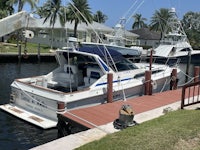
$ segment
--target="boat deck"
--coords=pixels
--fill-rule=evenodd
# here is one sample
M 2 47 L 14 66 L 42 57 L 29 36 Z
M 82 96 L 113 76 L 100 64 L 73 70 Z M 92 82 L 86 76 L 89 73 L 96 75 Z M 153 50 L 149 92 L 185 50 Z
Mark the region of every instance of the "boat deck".
M 83 126 L 88 128 L 92 128 L 112 122 L 116 119 L 119 118 L 119 111 L 124 104 L 128 104 L 132 107 L 135 114 L 138 114 L 144 112 L 170 104 L 181 101 L 181 97 L 182 89 L 177 89 L 179 90 L 167 91 L 161 93 L 157 93 L 152 95 L 147 95 L 139 97 L 134 98 L 130 98 L 124 101 L 124 100 L 117 101 L 112 103 L 108 103 L 90 107 L 73 110 L 63 113 L 61 116 L 68 119 L 73 121 Z M 180 105 L 181 107 L 181 102 Z

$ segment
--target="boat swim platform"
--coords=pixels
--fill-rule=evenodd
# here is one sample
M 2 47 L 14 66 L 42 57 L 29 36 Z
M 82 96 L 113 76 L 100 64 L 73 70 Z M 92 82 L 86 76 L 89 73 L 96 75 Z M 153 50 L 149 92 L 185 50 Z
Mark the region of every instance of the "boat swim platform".
M 26 121 L 43 129 L 47 129 L 56 127 L 57 123 L 57 121 L 50 120 L 41 116 L 39 116 L 30 112 L 25 110 L 26 109 L 21 109 L 20 107 L 10 104 L 6 104 L 4 105 L 0 105 L 0 109 L 16 117 L 21 119 L 22 120 Z
M 127 104 L 131 106 L 133 110 L 135 115 L 152 110 L 158 108 L 163 107 L 178 102 L 179 108 L 181 107 L 181 101 L 182 89 L 183 88 L 175 90 L 167 91 L 160 93 L 155 93 L 151 95 L 146 95 L 139 97 L 130 98 L 126 100 L 123 100 L 115 101 L 111 103 L 100 104 L 100 105 L 83 108 L 72 110 L 65 112 L 62 114 L 60 114 L 62 118 L 66 121 L 71 121 L 90 129 L 93 128 L 107 124 L 111 122 L 114 122 L 118 117 L 119 119 L 119 110 L 121 109 L 122 105 Z M 137 119 L 133 118 L 137 123 Z

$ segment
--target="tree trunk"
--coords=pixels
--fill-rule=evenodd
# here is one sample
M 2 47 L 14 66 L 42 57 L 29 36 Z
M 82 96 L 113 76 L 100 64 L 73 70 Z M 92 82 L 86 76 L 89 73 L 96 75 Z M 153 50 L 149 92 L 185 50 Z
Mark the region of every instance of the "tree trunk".
M 19 0 L 18 5 L 18 12 L 22 11 L 23 5 L 23 4 L 22 0 Z
M 74 37 L 78 38 L 77 37 L 77 30 L 78 22 L 75 21 L 74 30 Z
M 1 37 L 1 42 L 4 42 L 4 36 Z

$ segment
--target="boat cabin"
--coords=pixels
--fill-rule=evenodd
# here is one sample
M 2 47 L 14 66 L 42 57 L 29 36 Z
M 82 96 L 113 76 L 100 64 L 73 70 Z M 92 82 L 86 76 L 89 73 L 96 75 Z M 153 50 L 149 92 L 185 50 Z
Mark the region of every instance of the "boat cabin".
M 109 51 L 111 56 L 110 55 L 110 58 L 108 52 L 107 54 L 101 50 L 87 49 L 88 50 L 83 49 L 82 51 L 72 51 L 58 50 L 57 53 L 58 58 L 57 59 L 60 65 L 60 67 L 55 70 L 48 75 L 47 76 L 48 80 L 47 87 L 53 89 L 66 92 L 70 89 L 74 91 L 89 87 L 90 86 L 100 79 L 105 83 L 106 77 L 102 78 L 109 71 L 114 73 L 115 72 L 138 69 L 138 67 L 136 66 L 131 62 L 123 57 L 119 52 L 113 51 Z M 105 58 L 105 54 L 108 57 Z

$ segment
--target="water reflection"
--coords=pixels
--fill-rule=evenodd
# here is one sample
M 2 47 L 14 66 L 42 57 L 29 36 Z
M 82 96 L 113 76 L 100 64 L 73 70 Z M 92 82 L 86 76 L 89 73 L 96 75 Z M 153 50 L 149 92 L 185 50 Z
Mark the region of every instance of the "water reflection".
M 43 130 L 35 126 L 29 124 L 6 113 L 0 110 L 0 149 L 8 150 L 17 149 L 23 150 L 24 149 L 28 149 L 48 142 L 53 140 L 57 138 L 57 129 Z M 46 74 L 51 71 L 58 66 L 57 65 L 56 63 L 50 63 L 30 64 L 32 63 L 26 64 L 5 63 L 1 63 L 0 66 L 1 71 L 0 76 L 0 104 L 4 104 L 9 103 L 10 91 L 10 85 L 13 81 L 14 79 L 19 78 L 42 75 L 42 74 Z

